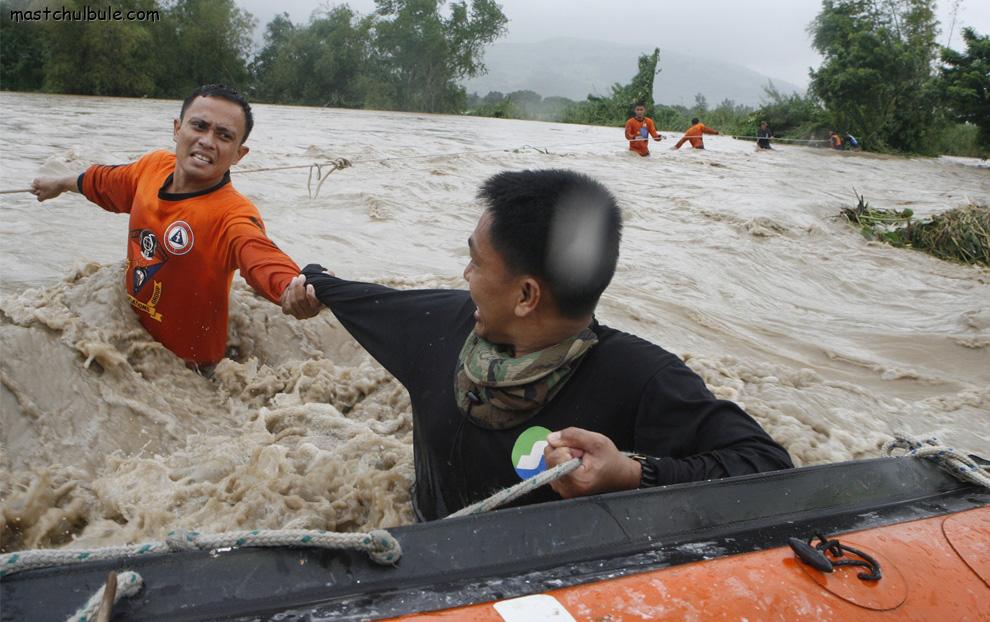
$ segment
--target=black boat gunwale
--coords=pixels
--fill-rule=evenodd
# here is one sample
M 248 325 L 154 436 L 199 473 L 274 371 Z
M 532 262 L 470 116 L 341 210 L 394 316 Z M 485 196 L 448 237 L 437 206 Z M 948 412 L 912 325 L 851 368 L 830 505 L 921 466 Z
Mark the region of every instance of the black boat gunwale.
M 928 461 L 911 458 L 877 458 L 561 501 L 389 529 L 402 545 L 403 557 L 395 567 L 376 566 L 363 553 L 309 549 L 238 549 L 218 554 L 204 551 L 142 556 L 128 560 L 97 562 L 17 573 L 0 581 L 1 620 L 64 620 L 101 586 L 109 569 L 131 569 L 143 575 L 146 588 L 136 597 L 117 604 L 114 620 L 262 619 L 278 613 L 278 620 L 371 619 L 454 607 L 507 598 L 706 559 L 787 545 L 787 537 L 807 538 L 817 531 L 833 534 L 872 528 L 990 505 L 990 491 L 961 482 Z

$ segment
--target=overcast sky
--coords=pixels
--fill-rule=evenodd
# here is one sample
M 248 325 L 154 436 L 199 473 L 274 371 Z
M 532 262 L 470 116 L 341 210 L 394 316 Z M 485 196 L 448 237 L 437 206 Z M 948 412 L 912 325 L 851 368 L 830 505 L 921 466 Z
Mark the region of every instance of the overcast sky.
M 808 84 L 808 68 L 819 65 L 820 59 L 811 48 L 806 28 L 820 10 L 821 0 L 694 0 L 690 2 L 675 2 L 670 0 L 499 0 L 508 21 L 508 33 L 501 41 L 531 42 L 556 37 L 573 37 L 654 46 L 741 64 L 773 78 L 779 78 L 803 87 Z M 287 11 L 294 23 L 306 23 L 316 8 L 345 3 L 316 0 L 235 0 L 259 20 L 259 31 L 278 13 Z M 990 34 L 990 1 L 962 0 L 951 41 L 952 47 L 963 48 L 960 32 L 962 26 L 972 26 L 981 34 Z M 939 0 L 938 11 L 942 32 L 938 43 L 945 45 L 948 35 L 954 1 Z M 365 14 L 374 10 L 374 0 L 351 0 L 348 4 L 357 12 Z

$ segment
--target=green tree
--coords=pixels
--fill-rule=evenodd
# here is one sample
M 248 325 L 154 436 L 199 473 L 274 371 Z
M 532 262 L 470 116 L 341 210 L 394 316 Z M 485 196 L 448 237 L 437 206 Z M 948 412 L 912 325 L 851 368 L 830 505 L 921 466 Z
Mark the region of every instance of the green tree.
M 153 51 L 160 66 L 158 81 L 158 95 L 182 98 L 201 84 L 223 83 L 241 90 L 246 89 L 248 82 L 247 62 L 252 50 L 252 35 L 256 22 L 252 15 L 238 8 L 233 0 L 171 0 L 166 6 L 162 22 L 155 30 L 156 38 Z
M 586 101 L 572 107 L 564 114 L 564 121 L 572 123 L 610 125 L 623 125 L 631 115 L 635 103 L 642 101 L 646 107 L 648 116 L 652 114 L 654 107 L 653 92 L 655 76 L 659 73 L 659 49 L 655 49 L 651 54 L 641 55 L 638 60 L 638 71 L 627 85 L 616 83 L 611 87 L 611 95 L 607 97 L 589 95 Z
M 0 1 L 0 90 L 31 91 L 39 90 L 43 87 L 46 50 L 43 28 L 41 24 L 36 22 L 15 22 L 11 16 L 11 10 L 29 10 L 31 6 L 28 0 Z
M 814 136 L 826 136 L 829 123 L 828 114 L 814 97 L 792 93 L 788 95 L 783 94 L 771 82 L 764 87 L 765 101 L 753 115 L 752 124 L 754 132 L 760 121 L 766 120 L 776 136 L 795 138 L 810 138 Z
M 156 79 L 159 59 L 152 44 L 154 38 L 153 29 L 159 24 L 149 21 L 51 21 L 41 24 L 47 56 L 44 68 L 44 89 L 52 92 L 117 96 L 144 96 L 156 94 Z M 87 7 L 94 9 L 149 10 L 160 9 L 155 0 L 127 0 L 120 2 L 93 2 L 89 0 L 66 0 L 61 6 L 68 10 L 80 11 Z
M 936 21 L 934 17 L 934 0 L 824 0 L 822 10 L 809 28 L 814 47 L 825 57 L 821 67 L 811 73 L 811 93 L 823 102 L 837 130 L 854 132 L 869 147 L 922 153 L 931 149 L 931 139 L 936 129 L 937 96 L 934 75 Z
M 941 72 L 944 100 L 958 121 L 972 123 L 979 128 L 978 143 L 983 150 L 990 151 L 990 36 L 980 36 L 973 28 L 967 28 L 962 31 L 966 46 L 965 54 L 946 48 L 942 49 L 941 55 L 944 65 Z
M 341 5 L 314 16 L 307 27 L 295 27 L 286 14 L 276 16 L 266 27 L 265 45 L 251 66 L 257 97 L 266 101 L 340 107 L 359 107 L 365 104 L 365 87 L 368 80 L 370 47 L 368 43 L 370 20 L 361 18 L 345 5 Z
M 506 18 L 494 0 L 463 0 L 450 3 L 448 16 L 441 15 L 443 0 L 376 0 L 373 40 L 375 59 L 367 88 L 370 105 L 406 110 L 433 112 L 451 112 L 463 110 L 466 100 L 465 90 L 457 83 L 464 78 L 473 77 L 484 71 L 482 56 L 483 48 L 505 32 Z

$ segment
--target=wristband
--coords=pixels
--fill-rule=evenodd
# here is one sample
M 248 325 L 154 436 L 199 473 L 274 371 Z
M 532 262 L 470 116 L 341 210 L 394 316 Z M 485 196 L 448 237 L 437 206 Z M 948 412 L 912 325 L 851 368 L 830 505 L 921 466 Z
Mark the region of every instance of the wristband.
M 629 458 L 635 460 L 641 464 L 641 473 L 639 485 L 639 489 L 655 487 L 659 485 L 658 481 L 659 479 L 658 467 L 656 463 L 656 458 L 640 454 L 627 454 Z

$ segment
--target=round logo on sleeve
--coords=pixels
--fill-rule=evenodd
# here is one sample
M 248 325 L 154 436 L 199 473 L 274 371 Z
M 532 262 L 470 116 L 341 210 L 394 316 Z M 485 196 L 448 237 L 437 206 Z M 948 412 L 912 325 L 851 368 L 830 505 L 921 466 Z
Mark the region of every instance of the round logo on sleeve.
M 191 227 L 184 221 L 175 221 L 166 228 L 164 238 L 165 245 L 171 254 L 176 255 L 182 255 L 187 253 L 192 249 L 194 242 L 194 237 Z
M 547 469 L 546 462 L 543 452 L 548 443 L 546 439 L 551 432 L 548 428 L 533 426 L 521 433 L 514 444 L 511 457 L 513 466 L 521 479 L 528 479 Z

